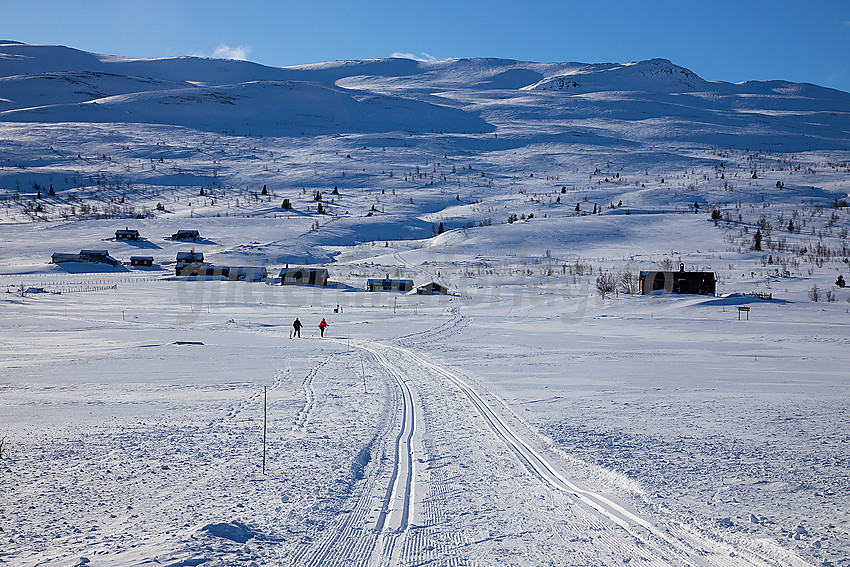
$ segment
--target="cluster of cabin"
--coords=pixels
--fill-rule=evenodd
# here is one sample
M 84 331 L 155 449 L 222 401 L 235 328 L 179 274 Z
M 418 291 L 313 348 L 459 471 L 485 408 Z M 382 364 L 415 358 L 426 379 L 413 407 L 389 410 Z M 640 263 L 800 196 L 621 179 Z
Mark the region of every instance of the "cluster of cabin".
M 383 291 L 412 292 L 414 289 L 414 280 L 406 279 L 393 279 L 388 277 L 383 279 L 371 278 L 367 280 L 367 289 L 372 292 Z M 449 292 L 448 288 L 436 282 L 430 282 L 416 288 L 416 292 L 420 295 L 447 295 Z
M 51 258 L 52 263 L 57 264 L 71 262 L 82 262 L 98 264 L 106 264 L 112 266 L 117 266 L 122 262 L 110 256 L 107 250 L 81 250 L 79 254 L 67 253 L 54 253 Z M 128 241 L 133 242 L 144 240 L 139 231 L 134 229 L 125 228 L 116 231 L 114 237 L 116 241 Z M 199 241 L 201 238 L 198 230 L 179 230 L 169 238 L 178 241 Z M 131 267 L 151 267 L 155 264 L 152 256 L 130 256 L 130 263 Z M 180 262 L 180 257 L 178 253 L 178 266 Z
M 78 253 L 54 253 L 51 257 L 51 263 L 58 264 L 73 262 L 81 262 L 97 264 L 103 264 L 111 266 L 117 266 L 121 264 L 119 260 L 109 255 L 108 250 L 82 250 Z M 130 256 L 130 265 L 134 267 L 153 267 L 153 256 Z
M 205 276 L 220 277 L 232 280 L 243 281 L 265 281 L 270 277 L 264 267 L 234 267 L 218 266 L 204 262 L 203 253 L 192 251 L 177 253 L 176 276 Z M 322 287 L 328 286 L 329 280 L 329 271 L 324 268 L 286 267 L 280 270 L 278 277 L 282 286 L 291 285 L 308 285 Z M 410 292 L 414 290 L 413 280 L 385 278 L 386 279 L 367 279 L 367 291 L 385 291 Z M 416 292 L 421 295 L 447 295 L 450 291 L 444 286 L 434 281 L 416 288 Z
M 197 241 L 202 240 L 198 230 L 179 230 L 170 236 L 171 240 L 180 241 Z M 124 229 L 120 229 L 115 232 L 115 240 L 139 241 L 143 239 L 138 230 L 126 228 Z
M 367 280 L 367 290 L 372 292 L 383 291 L 412 292 L 414 289 L 414 280 L 404 279 L 393 279 L 388 277 L 383 279 L 371 278 Z M 449 295 L 449 290 L 444 286 L 435 282 L 428 283 L 415 288 L 416 293 L 420 295 Z
M 714 272 L 686 272 L 682 263 L 679 271 L 641 271 L 639 276 L 641 293 L 648 294 L 659 291 L 682 294 L 716 295 L 716 276 Z M 245 266 L 218 266 L 204 262 L 204 253 L 192 251 L 188 252 L 178 252 L 176 259 L 176 276 L 211 276 L 237 281 L 259 282 L 267 280 L 269 276 L 265 267 Z M 323 268 L 286 268 L 279 273 L 280 285 L 308 285 L 324 287 L 328 285 L 328 270 Z M 120 261 L 110 256 L 107 250 L 81 250 L 78 254 L 66 253 L 53 253 L 51 263 L 82 262 L 118 266 Z M 366 290 L 373 292 L 381 291 L 410 292 L 414 291 L 414 281 L 409 279 L 387 278 L 371 278 L 367 280 Z M 446 295 L 450 291 L 444 286 L 434 281 L 415 288 L 419 295 Z M 197 230 L 178 230 L 170 239 L 180 241 L 199 241 L 201 237 Z M 143 239 L 138 231 L 127 228 L 115 232 L 115 240 L 137 241 Z M 130 265 L 136 267 L 153 267 L 153 256 L 131 256 Z

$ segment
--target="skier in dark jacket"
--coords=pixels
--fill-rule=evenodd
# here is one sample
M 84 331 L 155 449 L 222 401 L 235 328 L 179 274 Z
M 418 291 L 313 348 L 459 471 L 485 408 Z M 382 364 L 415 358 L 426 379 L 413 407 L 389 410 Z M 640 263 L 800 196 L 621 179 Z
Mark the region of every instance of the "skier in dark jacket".
M 301 329 L 303 325 L 302 324 L 298 318 L 297 317 L 293 323 L 294 332 L 294 336 L 301 337 L 300 332 Z
M 321 337 L 325 336 L 324 335 L 325 328 L 329 326 L 325 319 L 323 318 L 318 326 L 320 330 Z

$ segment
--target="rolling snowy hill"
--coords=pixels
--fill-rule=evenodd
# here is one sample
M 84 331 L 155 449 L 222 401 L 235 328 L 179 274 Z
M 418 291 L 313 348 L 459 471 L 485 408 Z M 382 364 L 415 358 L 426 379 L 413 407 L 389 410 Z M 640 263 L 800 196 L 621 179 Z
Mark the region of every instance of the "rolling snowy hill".
M 708 81 L 666 59 L 621 63 L 539 63 L 487 58 L 426 62 L 398 59 L 343 61 L 279 68 L 238 61 L 186 57 L 146 60 L 0 41 L 0 499 L 0 564 L 17 565 L 625 565 L 775 566 L 850 565 L 850 473 L 849 288 L 837 283 L 850 277 L 850 94 L 814 85 L 774 81 L 735 84 Z M 717 275 L 717 297 L 638 292 L 639 272 L 680 267 Z M 264 267 L 270 276 L 263 282 L 230 281 L 222 276 L 175 276 L 177 253 L 193 251 L 217 267 Z M 446 285 L 449 296 L 365 291 L 366 279 L 388 277 Z M 328 287 L 279 285 L 281 269 L 326 267 L 332 281 Z M 119 264 L 51 263 L 51 256 L 105 249 Z M 197 242 L 171 239 L 182 228 L 200 231 Z M 116 239 L 119 229 L 139 230 L 140 240 Z M 296 316 L 304 323 L 301 339 L 290 338 Z M 316 326 L 323 317 L 331 324 L 321 339 Z M 153 266 L 132 264 L 141 255 Z

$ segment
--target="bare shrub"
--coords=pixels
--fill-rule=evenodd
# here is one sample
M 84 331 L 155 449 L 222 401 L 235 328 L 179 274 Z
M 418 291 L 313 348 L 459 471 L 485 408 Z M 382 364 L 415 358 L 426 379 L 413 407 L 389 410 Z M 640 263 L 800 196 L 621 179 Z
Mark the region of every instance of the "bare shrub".
M 639 286 L 639 280 L 634 273 L 630 271 L 626 271 L 621 274 L 619 280 L 619 291 L 625 294 L 633 294 L 637 293 Z
M 821 298 L 821 291 L 816 284 L 813 284 L 812 288 L 807 292 L 809 297 L 812 302 L 818 302 Z
M 596 282 L 596 290 L 604 297 L 608 293 L 612 293 L 616 290 L 617 280 L 614 274 L 607 272 L 597 277 Z

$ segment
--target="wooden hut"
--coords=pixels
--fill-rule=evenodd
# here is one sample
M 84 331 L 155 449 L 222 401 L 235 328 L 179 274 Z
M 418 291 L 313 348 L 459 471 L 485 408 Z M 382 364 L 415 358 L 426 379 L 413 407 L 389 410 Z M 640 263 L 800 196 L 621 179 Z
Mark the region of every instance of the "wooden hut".
M 204 256 L 202 252 L 196 252 L 194 250 L 187 252 L 178 252 L 176 256 L 176 263 L 178 270 L 182 266 L 189 264 L 200 263 L 204 263 Z
M 229 268 L 225 267 L 215 266 L 211 264 L 207 264 L 202 262 L 189 262 L 191 263 L 178 264 L 176 268 L 176 276 L 215 276 L 227 278 L 229 277 Z
M 670 271 L 640 271 L 640 285 L 642 294 L 647 294 L 657 291 L 663 290 L 670 293 L 683 294 L 716 295 L 716 276 L 714 272 L 686 272 L 682 263 L 678 272 Z
M 130 265 L 136 267 L 149 267 L 153 266 L 153 256 L 130 256 Z
M 326 286 L 328 281 L 329 274 L 327 269 L 321 268 L 285 268 L 280 271 L 281 285 L 305 285 Z
M 394 291 L 405 292 L 412 291 L 413 287 L 413 280 L 403 279 L 393 279 L 387 278 L 383 279 L 373 278 L 367 279 L 367 289 L 372 292 L 377 291 Z
M 448 295 L 449 291 L 446 287 L 438 283 L 434 282 L 430 282 L 420 286 L 418 286 L 416 290 L 418 295 Z
M 269 276 L 265 267 L 248 267 L 244 266 L 234 267 L 222 268 L 227 270 L 227 278 L 234 281 L 240 281 L 259 282 L 264 280 Z
M 117 259 L 110 257 L 107 250 L 81 250 L 79 255 L 82 262 L 99 263 L 107 264 L 113 266 L 117 266 L 121 263 Z
M 190 241 L 196 241 L 200 240 L 200 233 L 196 230 L 179 230 L 171 236 L 171 240 Z
M 115 232 L 115 240 L 124 240 L 137 241 L 141 238 L 138 230 L 131 230 L 127 228 L 122 230 L 120 229 Z

